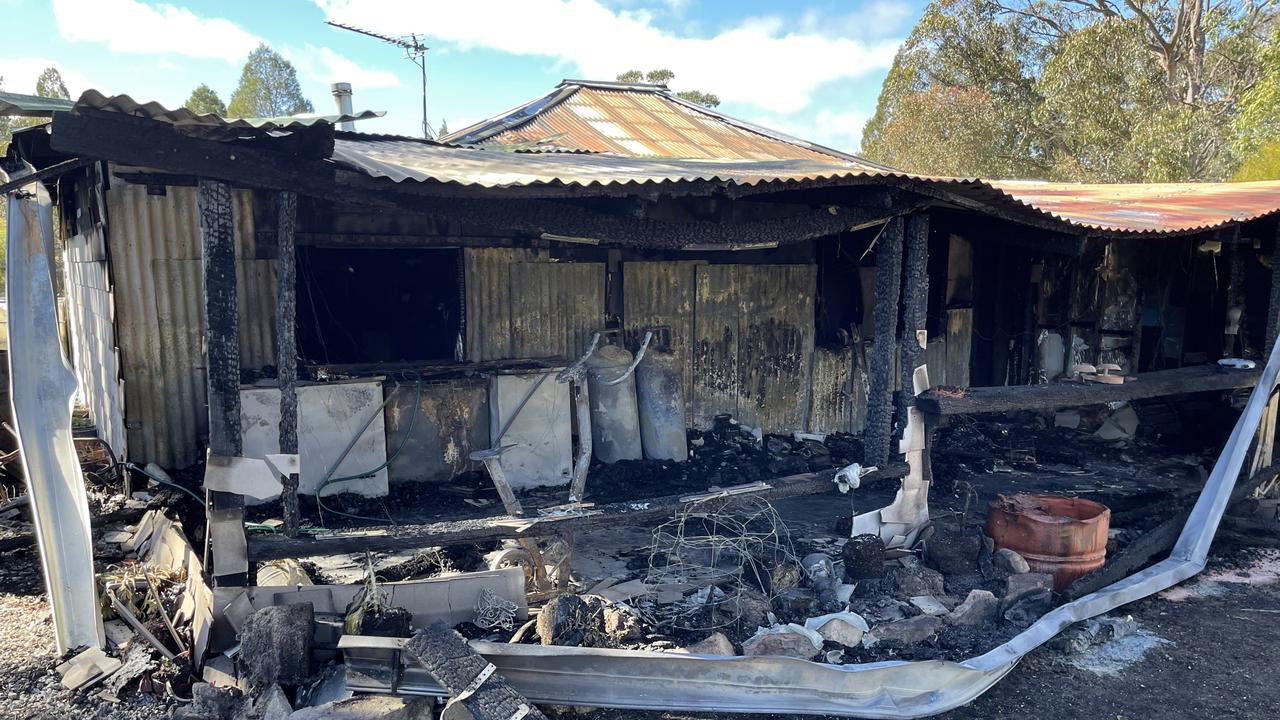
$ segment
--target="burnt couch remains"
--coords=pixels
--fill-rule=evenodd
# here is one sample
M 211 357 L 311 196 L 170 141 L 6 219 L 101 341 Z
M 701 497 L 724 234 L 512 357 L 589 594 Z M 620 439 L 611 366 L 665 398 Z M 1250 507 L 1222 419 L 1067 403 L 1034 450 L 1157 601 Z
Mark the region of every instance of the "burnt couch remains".
M 160 510 L 133 524 L 122 550 L 144 569 L 91 584 L 57 581 L 93 567 L 93 538 L 73 449 L 47 442 L 70 418 L 23 393 L 62 364 L 13 358 L 15 408 L 61 649 L 106 645 L 97 594 L 193 668 L 208 712 L 321 703 L 327 675 L 341 672 L 349 692 L 450 696 L 473 712 L 537 714 L 533 702 L 642 708 L 660 693 L 667 708 L 920 717 L 968 702 L 1062 629 L 1197 573 L 1242 466 L 1254 488 L 1267 478 L 1275 427 L 1276 256 L 1280 184 L 1081 186 L 919 177 L 818 148 L 772 160 L 676 159 L 496 146 L 483 131 L 459 145 L 334 129 L 352 117 L 231 121 L 90 92 L 14 140 L 2 186 L 10 201 L 10 308 L 15 344 L 58 354 L 51 318 L 54 254 L 62 254 L 71 360 L 59 382 L 87 406 L 98 437 L 141 478 L 187 487 L 192 544 Z M 1061 473 L 987 509 L 1004 468 L 1061 465 L 1071 442 L 1131 442 L 1160 399 L 1190 393 L 1212 398 L 1255 387 L 1198 500 L 1184 488 L 1160 491 L 1185 514 L 1125 536 L 1139 514 L 1117 493 L 1111 508 L 1062 499 Z M 1071 516 L 1091 547 L 1077 558 L 1026 545 L 1024 530 Z M 976 440 L 973 416 L 1014 411 L 1041 413 Z M 120 595 L 142 585 L 172 594 L 148 607 Z M 134 617 L 158 604 L 167 640 Z M 786 142 L 719 116 L 720 131 Z M 441 659 L 479 653 L 470 676 Z M 988 462 L 986 486 L 954 468 Z M 609 554 L 631 526 L 644 540 Z M 114 657 L 82 661 L 105 677 Z M 609 677 L 614 682 L 568 683 L 576 675 Z

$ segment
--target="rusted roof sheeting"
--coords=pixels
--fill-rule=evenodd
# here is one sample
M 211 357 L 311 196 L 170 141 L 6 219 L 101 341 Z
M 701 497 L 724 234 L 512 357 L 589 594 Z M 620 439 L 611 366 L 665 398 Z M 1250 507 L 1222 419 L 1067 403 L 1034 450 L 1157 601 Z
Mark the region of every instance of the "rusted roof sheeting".
M 743 161 L 640 158 L 588 153 L 529 153 L 452 147 L 417 139 L 338 133 L 332 160 L 373 177 L 384 177 L 396 181 L 436 182 L 491 188 L 534 186 L 616 186 L 620 194 L 631 186 L 702 181 L 751 186 L 773 183 L 780 191 L 796 184 L 874 178 L 927 184 L 996 210 L 1057 221 L 1073 228 L 1123 234 L 1185 233 L 1258 218 L 1280 211 L 1280 181 L 1237 183 L 1091 185 L 935 177 L 868 169 L 851 162 L 839 164 L 809 160 Z
M 456 143 L 515 144 L 535 143 L 544 148 L 563 149 L 641 157 L 742 160 L 807 160 L 837 164 L 852 163 L 871 169 L 888 169 L 854 156 L 732 118 L 678 98 L 660 85 L 566 81 L 550 94 L 448 136 L 445 140 Z
M 1074 224 L 1102 229 L 1132 232 L 1162 232 L 1215 227 L 1226 223 L 1248 221 L 1280 210 L 1280 181 L 1224 183 L 1100 184 L 1051 183 L 1028 181 L 992 181 L 992 185 L 1019 202 Z
M 198 114 L 185 108 L 170 110 L 155 102 L 139 103 L 127 95 L 105 96 L 91 89 L 84 92 L 76 102 L 75 107 L 102 111 L 117 112 L 136 117 L 165 122 L 184 128 L 239 129 L 266 131 L 324 124 L 334 125 L 342 123 L 385 116 L 385 111 L 364 111 L 351 115 L 343 114 L 337 115 L 304 114 L 266 118 L 224 118 L 215 114 Z

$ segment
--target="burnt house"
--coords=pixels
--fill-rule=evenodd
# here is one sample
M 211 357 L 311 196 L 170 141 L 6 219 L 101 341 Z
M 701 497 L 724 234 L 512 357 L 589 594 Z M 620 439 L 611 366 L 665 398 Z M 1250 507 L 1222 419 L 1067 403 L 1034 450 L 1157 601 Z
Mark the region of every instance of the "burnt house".
M 1261 372 L 1222 373 L 1207 364 L 1224 357 L 1258 357 L 1276 338 L 1279 183 L 1095 186 L 917 176 L 674 102 L 663 90 L 568 82 L 546 97 L 439 142 L 337 130 L 350 117 L 229 120 L 91 92 L 13 140 L 5 192 L 42 180 L 58 209 L 72 366 L 97 432 L 123 460 L 181 470 L 213 458 L 297 456 L 297 493 L 430 498 L 464 472 L 490 472 L 507 511 L 463 525 L 391 510 L 397 525 L 370 533 L 366 524 L 316 537 L 244 536 L 245 494 L 209 486 L 213 575 L 222 588 L 243 585 L 251 561 L 375 548 L 406 548 L 511 536 L 571 538 L 573 528 L 665 517 L 683 498 L 673 491 L 651 503 L 613 504 L 554 522 L 521 522 L 520 490 L 568 486 L 572 506 L 592 484 L 585 448 L 597 421 L 574 407 L 584 381 L 570 372 L 601 343 L 637 354 L 646 342 L 672 360 L 681 427 L 707 429 L 728 419 L 763 436 L 846 433 L 861 438 L 861 464 L 902 483 L 903 507 L 928 517 L 928 422 L 966 413 L 1060 407 L 1254 385 Z M 805 474 L 743 491 L 781 497 L 828 490 L 832 474 Z M 920 523 L 905 511 L 872 519 L 888 545 L 909 545 Z M 1113 365 L 1133 383 L 1053 383 L 1081 364 Z M 21 111 L 23 97 L 2 97 Z

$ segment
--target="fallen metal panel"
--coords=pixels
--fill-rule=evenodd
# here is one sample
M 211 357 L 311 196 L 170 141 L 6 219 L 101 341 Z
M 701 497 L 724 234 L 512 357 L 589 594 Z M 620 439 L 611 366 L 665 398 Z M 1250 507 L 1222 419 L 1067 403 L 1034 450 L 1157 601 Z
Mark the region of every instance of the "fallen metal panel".
M 52 211 L 49 196 L 38 182 L 8 195 L 7 297 L 10 343 L 15 352 L 9 352 L 11 395 L 45 581 L 49 591 L 57 645 L 60 654 L 82 645 L 102 646 L 104 637 L 94 577 L 93 548 L 87 496 L 71 432 L 71 412 L 77 381 L 62 353 L 53 285 L 54 264 Z
M 1209 548 L 1271 394 L 1280 375 L 1280 343 L 1276 344 L 1261 378 L 1225 446 L 1169 558 L 1130 577 L 1051 611 L 1010 641 L 978 657 L 963 661 L 885 662 L 838 666 L 780 657 L 720 657 L 567 647 L 472 643 L 517 690 L 534 702 L 652 710 L 824 714 L 893 719 L 917 718 L 940 713 L 971 702 L 1010 672 L 1021 658 L 1075 622 L 1093 617 L 1160 591 L 1199 573 L 1204 568 Z M 395 681 L 399 693 L 440 694 L 439 688 L 417 668 L 401 668 L 385 638 L 343 638 L 351 688 L 386 693 Z

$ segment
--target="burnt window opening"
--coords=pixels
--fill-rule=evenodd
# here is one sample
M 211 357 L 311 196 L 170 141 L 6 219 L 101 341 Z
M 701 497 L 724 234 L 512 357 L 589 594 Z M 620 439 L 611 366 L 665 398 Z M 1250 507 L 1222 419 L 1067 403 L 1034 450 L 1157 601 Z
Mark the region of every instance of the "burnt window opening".
M 396 363 L 454 360 L 462 326 L 461 273 L 461 251 L 453 248 L 405 248 L 391 249 L 298 247 L 297 252 L 297 339 L 299 354 L 307 361 L 327 364 Z

